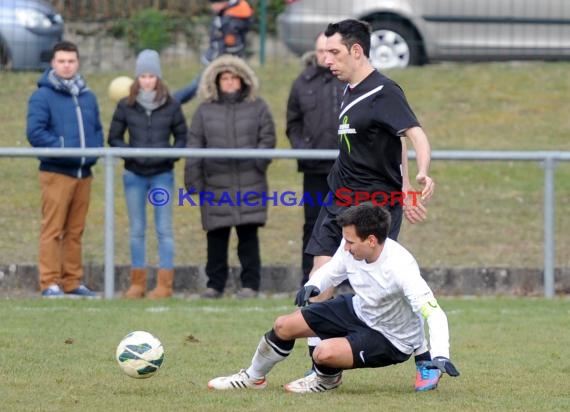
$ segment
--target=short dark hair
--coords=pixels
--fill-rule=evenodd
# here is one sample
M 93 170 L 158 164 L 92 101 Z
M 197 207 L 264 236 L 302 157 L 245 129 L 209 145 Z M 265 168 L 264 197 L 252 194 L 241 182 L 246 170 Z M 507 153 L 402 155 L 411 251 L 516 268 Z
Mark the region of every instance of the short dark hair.
M 56 52 L 60 51 L 71 52 L 75 52 L 78 58 L 79 58 L 79 51 L 77 46 L 75 43 L 68 41 L 62 41 L 55 44 L 52 49 L 52 58 L 55 56 Z
M 342 227 L 354 225 L 356 234 L 361 240 L 365 240 L 369 236 L 373 234 L 381 245 L 386 240 L 391 224 L 391 217 L 389 212 L 383 207 L 374 205 L 370 202 L 365 202 L 356 206 L 352 206 L 348 208 L 336 218 L 336 222 Z
M 362 48 L 365 56 L 369 58 L 371 39 L 371 29 L 369 24 L 363 21 L 352 19 L 348 19 L 335 23 L 330 23 L 324 32 L 325 36 L 330 37 L 337 33 L 342 37 L 342 42 L 349 50 L 355 44 L 359 44 Z

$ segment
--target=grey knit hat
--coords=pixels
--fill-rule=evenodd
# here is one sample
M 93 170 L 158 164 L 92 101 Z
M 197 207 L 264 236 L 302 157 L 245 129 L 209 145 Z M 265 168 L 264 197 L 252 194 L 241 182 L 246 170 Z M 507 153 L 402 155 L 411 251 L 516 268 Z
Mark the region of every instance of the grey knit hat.
M 157 51 L 148 49 L 144 49 L 146 50 L 141 51 L 137 57 L 135 71 L 135 77 L 145 73 L 152 74 L 161 79 L 162 75 L 159 55 Z

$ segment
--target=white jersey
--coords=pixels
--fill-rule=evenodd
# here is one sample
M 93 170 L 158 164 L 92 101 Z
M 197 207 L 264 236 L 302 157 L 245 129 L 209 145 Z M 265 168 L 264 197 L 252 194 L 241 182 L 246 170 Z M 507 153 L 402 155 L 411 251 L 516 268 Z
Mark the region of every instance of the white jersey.
M 312 275 L 307 284 L 316 286 L 322 291 L 332 286 L 336 286 L 348 278 L 355 293 L 352 301 L 355 312 L 359 319 L 371 328 L 380 332 L 401 352 L 409 354 L 422 345 L 424 337 L 424 324 L 419 310 L 429 302 L 436 302 L 433 293 L 421 275 L 416 260 L 403 246 L 388 238 L 379 258 L 373 263 L 355 260 L 349 252 L 344 250 L 345 240 L 343 239 L 332 259 L 320 268 Z M 432 355 L 449 357 L 449 338 L 446 319 L 444 314 L 445 323 L 438 322 L 434 325 L 436 330 L 432 330 L 432 323 L 430 323 L 430 338 Z

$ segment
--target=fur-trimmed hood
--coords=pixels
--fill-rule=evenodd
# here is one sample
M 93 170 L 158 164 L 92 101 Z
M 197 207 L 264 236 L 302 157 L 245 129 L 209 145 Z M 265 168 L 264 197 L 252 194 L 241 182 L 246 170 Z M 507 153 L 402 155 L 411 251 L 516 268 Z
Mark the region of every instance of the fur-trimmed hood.
M 222 72 L 230 72 L 240 77 L 246 89 L 245 101 L 253 101 L 257 98 L 257 94 L 259 87 L 259 82 L 256 75 L 243 59 L 232 55 L 222 55 L 207 66 L 202 75 L 198 93 L 200 99 L 206 102 L 213 102 L 219 100 L 219 91 L 216 84 L 216 79 Z
M 309 51 L 304 53 L 301 57 L 301 63 L 302 63 L 304 67 L 314 66 L 318 66 L 316 52 L 314 51 Z

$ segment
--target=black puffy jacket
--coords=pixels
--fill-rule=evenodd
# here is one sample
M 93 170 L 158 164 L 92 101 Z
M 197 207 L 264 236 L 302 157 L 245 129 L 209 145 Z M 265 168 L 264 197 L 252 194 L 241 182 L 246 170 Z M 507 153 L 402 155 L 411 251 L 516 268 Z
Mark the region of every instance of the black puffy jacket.
M 133 106 L 129 106 L 125 97 L 118 104 L 113 115 L 108 136 L 108 144 L 113 147 L 142 148 L 185 148 L 187 139 L 187 124 L 179 103 L 171 98 L 148 115 L 143 107 L 137 103 Z M 150 176 L 172 170 L 174 162 L 179 159 L 158 157 L 142 157 L 140 158 L 125 158 L 125 169 L 142 176 Z M 125 141 L 125 133 L 128 129 L 129 141 Z M 175 138 L 171 144 L 171 136 Z

